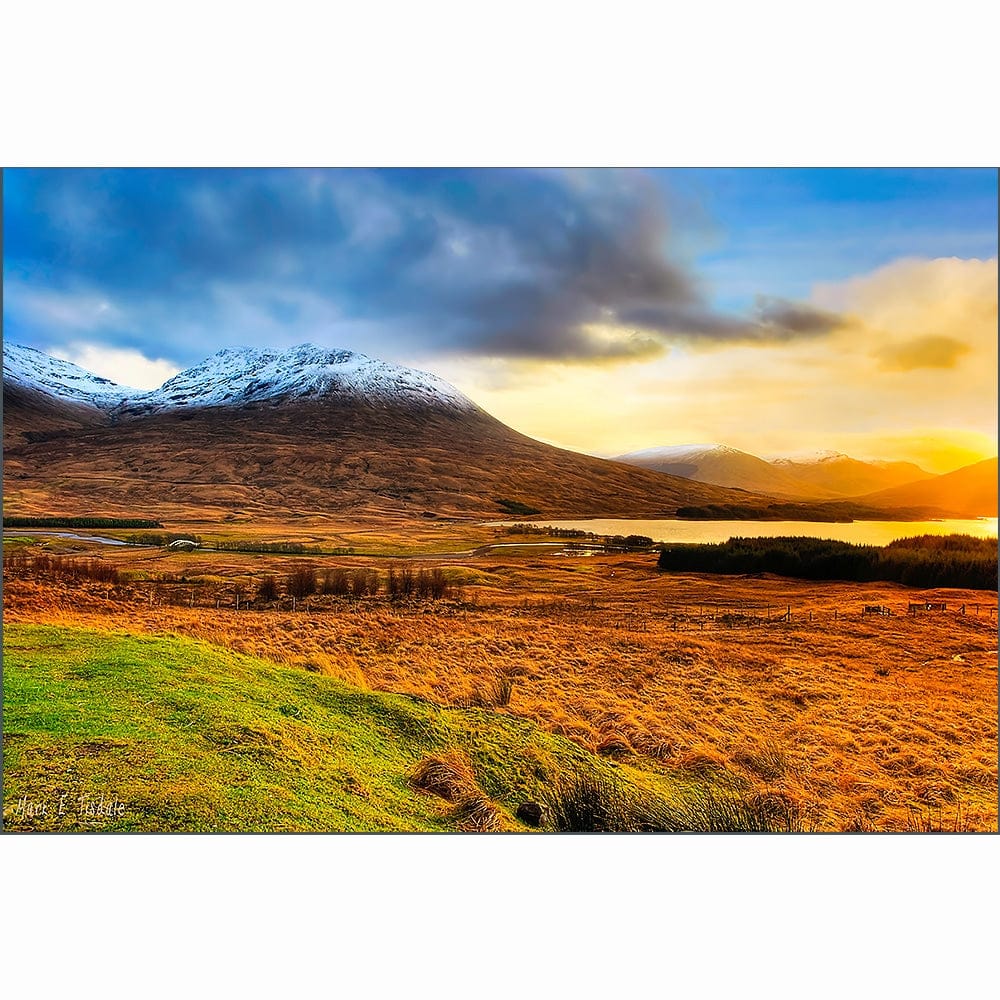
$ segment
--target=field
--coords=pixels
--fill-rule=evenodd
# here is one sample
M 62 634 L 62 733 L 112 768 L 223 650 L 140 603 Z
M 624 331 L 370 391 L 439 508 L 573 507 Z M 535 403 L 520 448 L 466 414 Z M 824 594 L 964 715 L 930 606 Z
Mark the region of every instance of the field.
M 459 753 L 492 810 L 490 828 L 527 829 L 514 815 L 520 798 L 543 798 L 582 770 L 655 794 L 673 810 L 670 819 L 641 828 L 728 828 L 683 810 L 692 795 L 766 806 L 783 817 L 777 828 L 820 830 L 995 830 L 997 826 L 997 592 L 920 589 L 885 583 L 851 583 L 659 572 L 654 554 L 572 556 L 522 547 L 448 559 L 441 554 L 501 539 L 492 528 L 415 524 L 413 534 L 357 535 L 353 547 L 380 555 L 346 557 L 100 548 L 35 536 L 23 528 L 5 550 L 87 556 L 124 574 L 118 583 L 33 572 L 5 572 L 5 736 L 15 735 L 5 760 L 5 821 L 10 825 L 18 798 L 70 785 L 147 768 L 141 793 L 124 780 L 122 791 L 147 804 L 143 828 L 459 829 L 454 808 L 411 788 L 412 769 L 429 755 Z M 345 713 L 358 728 L 389 704 L 436 723 L 432 738 L 408 723 L 386 738 L 393 747 L 344 758 L 333 735 L 348 723 L 326 717 L 302 743 L 288 734 L 301 728 L 273 707 L 321 704 L 328 689 L 366 708 Z M 303 568 L 375 571 L 382 583 L 379 593 L 356 598 L 317 594 L 298 601 L 252 602 L 263 578 Z M 450 588 L 442 598 L 390 597 L 384 587 L 390 567 L 441 568 Z M 187 674 L 171 720 L 162 700 L 179 678 L 163 676 L 169 663 L 198 657 L 214 708 L 203 711 Z M 107 664 L 92 677 L 69 675 L 38 651 L 48 647 Z M 149 806 L 151 773 L 172 774 L 179 798 Z M 522 742 L 546 756 L 548 781 L 526 781 Z M 253 760 L 265 733 L 271 769 L 262 785 L 239 761 Z M 301 527 L 287 536 L 327 547 L 351 535 Z M 53 749 L 75 743 L 113 748 L 79 755 Z M 66 712 L 41 709 L 53 683 Z M 150 727 L 140 734 L 119 731 L 130 714 Z M 349 787 L 366 788 L 368 806 L 354 806 Z M 10 669 L 39 682 L 11 688 Z M 913 603 L 945 604 L 945 609 L 907 613 Z M 232 748 L 206 734 L 221 728 L 229 732 Z M 91 719 L 70 708 L 99 706 Z

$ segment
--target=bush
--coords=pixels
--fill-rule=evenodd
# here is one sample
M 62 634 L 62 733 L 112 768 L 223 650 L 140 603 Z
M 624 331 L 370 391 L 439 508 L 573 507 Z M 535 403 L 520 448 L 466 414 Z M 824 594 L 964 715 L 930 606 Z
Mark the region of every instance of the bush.
M 349 593 L 350 587 L 349 577 L 347 571 L 342 568 L 334 568 L 325 570 L 321 588 L 321 592 L 325 595 L 345 596 Z
M 368 594 L 374 595 L 378 593 L 380 580 L 376 570 L 358 569 L 351 574 L 350 583 L 350 593 L 356 598 L 360 598 Z
M 317 584 L 315 571 L 308 567 L 299 567 L 286 578 L 286 590 L 291 597 L 300 600 L 316 592 Z
M 276 601 L 279 595 L 278 587 L 276 579 L 273 575 L 266 575 L 261 580 L 258 586 L 256 595 L 258 600 L 266 603 L 270 603 Z

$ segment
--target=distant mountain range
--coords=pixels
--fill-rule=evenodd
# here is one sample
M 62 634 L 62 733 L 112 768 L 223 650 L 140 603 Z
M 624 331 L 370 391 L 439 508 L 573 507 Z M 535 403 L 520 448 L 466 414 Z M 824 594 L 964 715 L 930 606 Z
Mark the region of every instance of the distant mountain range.
M 390 516 L 441 516 L 670 517 L 680 508 L 750 509 L 774 517 L 868 517 L 875 508 L 904 516 L 996 513 L 996 460 L 990 485 L 989 463 L 938 478 L 909 463 L 864 463 L 840 454 L 770 461 L 720 445 L 670 446 L 605 460 L 556 448 L 513 431 L 439 377 L 346 351 L 303 345 L 287 350 L 225 349 L 147 392 L 122 386 L 32 349 L 3 344 L 4 494 L 7 513 L 111 513 L 181 518 L 318 517 L 351 511 Z
M 811 456 L 764 458 L 720 444 L 693 444 L 657 447 L 618 456 L 617 461 L 710 484 L 751 491 L 786 500 L 813 501 L 853 501 L 888 509 L 925 507 L 975 516 L 995 516 L 997 508 L 996 458 L 938 477 L 909 462 L 862 461 L 838 452 L 819 452 Z

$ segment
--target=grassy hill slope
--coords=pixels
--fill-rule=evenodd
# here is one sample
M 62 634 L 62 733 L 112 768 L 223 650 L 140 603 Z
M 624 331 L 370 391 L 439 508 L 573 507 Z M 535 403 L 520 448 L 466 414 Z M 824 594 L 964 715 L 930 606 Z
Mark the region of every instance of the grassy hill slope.
M 485 413 L 454 415 L 416 410 L 365 407 L 326 401 L 269 407 L 198 409 L 123 421 L 115 425 L 70 432 L 4 449 L 4 505 L 8 513 L 126 513 L 155 511 L 158 519 L 218 518 L 235 509 L 259 517 L 282 518 L 326 512 L 422 512 L 501 517 L 509 511 L 498 500 L 506 500 L 552 517 L 619 516 L 671 516 L 680 504 L 733 503 L 762 498 L 552 447 L 518 433 Z
M 593 828 L 576 803 L 552 797 L 562 788 L 606 799 L 612 798 L 656 812 L 655 828 L 688 828 L 748 822 L 728 809 L 723 817 L 680 815 L 694 788 L 592 754 L 526 720 L 499 712 L 444 708 L 413 697 L 363 691 L 327 677 L 276 665 L 192 640 L 31 625 L 4 626 L 4 824 L 7 829 L 186 831 L 438 831 L 468 829 L 527 830 L 513 815 L 524 801 L 563 802 L 547 813 L 562 828 Z M 421 763 L 448 772 L 463 794 L 448 798 L 413 787 L 412 777 Z M 620 827 L 621 818 L 597 818 L 608 827 Z

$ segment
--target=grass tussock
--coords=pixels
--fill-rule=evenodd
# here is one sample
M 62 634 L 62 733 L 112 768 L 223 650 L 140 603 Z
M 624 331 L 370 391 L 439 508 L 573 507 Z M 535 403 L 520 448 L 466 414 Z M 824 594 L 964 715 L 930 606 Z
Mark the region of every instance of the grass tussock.
M 676 802 L 669 801 L 661 795 L 632 784 L 626 784 L 606 775 L 578 772 L 563 779 L 548 796 L 546 804 L 553 827 L 559 832 L 691 832 L 708 833 L 731 832 L 802 832 L 808 828 L 797 802 L 778 792 L 739 794 L 721 792 L 706 785 Z
M 629 787 L 609 776 L 585 772 L 576 772 L 562 778 L 546 796 L 546 812 L 554 829 L 559 832 L 675 832 L 683 829 L 682 821 L 674 808 L 657 796 L 634 787 Z
M 462 832 L 496 832 L 510 828 L 505 821 L 502 812 L 483 792 L 475 792 L 461 795 L 450 817 Z
M 417 764 L 410 776 L 410 783 L 413 787 L 438 796 L 452 803 L 458 802 L 461 798 L 480 793 L 469 759 L 463 754 L 456 751 L 450 751 L 446 753 L 425 757 Z
M 684 805 L 685 828 L 693 831 L 714 833 L 749 832 L 806 832 L 807 823 L 798 804 L 788 796 L 775 792 L 732 795 L 723 794 L 708 788 L 699 792 Z

